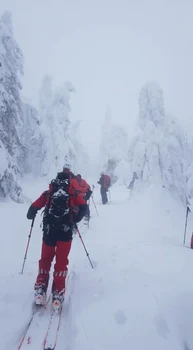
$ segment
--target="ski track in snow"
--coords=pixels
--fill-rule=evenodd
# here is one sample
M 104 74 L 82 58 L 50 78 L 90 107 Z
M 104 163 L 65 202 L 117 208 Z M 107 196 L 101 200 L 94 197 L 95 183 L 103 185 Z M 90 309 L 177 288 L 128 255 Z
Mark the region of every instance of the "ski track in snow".
M 182 246 L 185 215 L 185 209 L 166 192 L 150 188 L 144 193 L 134 195 L 129 199 L 129 191 L 121 187 L 116 187 L 111 190 L 112 204 L 104 206 L 100 205 L 99 188 L 95 190 L 94 196 L 99 214 L 99 218 L 91 200 L 91 215 L 90 228 L 81 223 L 80 230 L 95 269 L 91 268 L 78 236 L 75 235 L 70 255 L 69 274 L 69 280 L 56 350 L 126 350 L 130 348 L 134 350 L 148 349 L 165 350 L 193 350 L 193 282 L 191 273 L 193 262 L 193 251 L 188 248 L 193 224 L 192 213 L 190 215 L 188 224 L 186 246 Z M 39 214 L 36 219 L 24 272 L 23 276 L 19 273 L 21 269 L 30 227 L 30 222 L 25 218 L 28 207 L 28 203 L 21 205 L 10 202 L 0 202 L 2 235 L 0 263 L 1 288 L 0 293 L 0 342 L 2 350 L 12 350 L 17 349 L 26 325 L 29 321 L 32 309 L 33 295 L 33 287 L 37 271 L 37 266 L 40 255 L 42 234 L 40 226 L 41 218 Z M 40 324 L 36 338 L 29 348 L 30 350 L 41 349 L 41 345 L 49 318 L 45 318 Z M 33 200 L 46 188 L 41 182 L 35 187 L 25 184 L 26 196 Z

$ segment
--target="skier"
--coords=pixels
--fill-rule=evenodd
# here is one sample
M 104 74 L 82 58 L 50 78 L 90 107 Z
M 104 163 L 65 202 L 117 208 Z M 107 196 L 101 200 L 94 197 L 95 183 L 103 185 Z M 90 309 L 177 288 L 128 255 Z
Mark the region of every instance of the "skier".
M 108 174 L 107 176 L 103 171 L 101 174 L 101 176 L 98 182 L 97 183 L 101 185 L 101 192 L 102 202 L 103 204 L 107 204 L 108 203 L 108 199 L 107 194 L 109 188 L 111 184 L 111 180 Z
M 77 174 L 75 177 L 78 182 L 79 186 L 81 186 L 84 190 L 85 193 L 90 190 L 90 186 L 89 185 L 86 181 L 87 180 L 84 180 L 80 174 Z
M 63 167 L 63 172 L 70 175 L 70 179 L 73 190 L 74 188 L 74 193 L 76 193 L 83 197 L 85 196 L 85 188 L 79 185 L 79 184 L 76 177 L 72 172 L 70 169 L 70 165 L 68 163 L 64 163 L 66 164 Z
M 86 181 L 87 180 L 84 180 L 80 174 L 77 174 L 75 178 L 77 179 L 79 185 L 83 190 L 84 188 L 84 193 L 80 193 L 84 198 L 86 202 L 87 202 L 92 194 L 92 192 L 90 186 Z M 85 217 L 86 220 L 89 220 L 90 216 L 90 210 L 88 205 L 87 207 L 87 211 Z
M 37 200 L 33 202 L 28 211 L 27 218 L 31 220 L 36 216 L 38 210 L 44 207 L 43 224 L 43 240 L 42 244 L 41 257 L 39 261 L 39 272 L 34 286 L 35 292 L 35 302 L 39 305 L 44 305 L 46 301 L 46 295 L 49 279 L 49 275 L 51 264 L 55 256 L 56 261 L 54 268 L 52 290 L 52 299 L 54 311 L 59 312 L 63 303 L 65 290 L 65 284 L 68 268 L 68 256 L 71 248 L 73 229 L 77 222 L 81 221 L 85 214 L 87 209 L 87 205 L 83 198 L 74 192 L 69 173 L 59 172 L 55 180 L 52 180 L 48 190 L 42 193 L 42 194 Z M 79 210 L 77 215 L 73 210 L 73 206 L 77 206 Z

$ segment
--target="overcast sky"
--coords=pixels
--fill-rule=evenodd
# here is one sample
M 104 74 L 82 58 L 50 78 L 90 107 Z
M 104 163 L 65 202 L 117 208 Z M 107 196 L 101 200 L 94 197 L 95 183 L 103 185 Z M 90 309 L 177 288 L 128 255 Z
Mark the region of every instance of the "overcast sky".
M 106 105 L 110 105 L 114 120 L 118 120 L 130 131 L 138 114 L 138 97 L 141 86 L 148 80 L 156 80 L 164 90 L 165 104 L 167 111 L 182 120 L 191 120 L 193 115 L 192 97 L 193 73 L 193 0 L 48 0 L 0 0 L 0 6 L 1 12 L 7 9 L 12 11 L 15 36 L 24 54 L 25 59 L 23 89 L 23 94 L 36 102 L 42 77 L 46 73 L 52 75 L 56 84 L 69 79 L 76 87 L 76 93 L 73 98 L 72 105 L 72 118 L 83 119 L 82 134 L 87 144 L 94 148 L 91 144 L 95 138 L 99 138 L 99 126 L 104 117 Z

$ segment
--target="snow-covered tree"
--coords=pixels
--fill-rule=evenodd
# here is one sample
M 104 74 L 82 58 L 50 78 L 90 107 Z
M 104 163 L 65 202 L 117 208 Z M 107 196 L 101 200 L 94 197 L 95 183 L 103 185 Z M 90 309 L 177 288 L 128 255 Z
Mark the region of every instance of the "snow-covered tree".
M 70 109 L 70 95 L 74 90 L 74 89 L 71 83 L 67 82 L 55 90 L 53 89 L 52 82 L 52 78 L 46 75 L 43 80 L 42 86 L 40 90 L 40 119 L 44 132 L 44 136 L 46 148 L 46 152 L 45 157 L 47 162 L 50 166 L 49 172 L 53 173 L 61 169 L 65 161 L 65 157 L 69 158 L 71 163 L 73 163 L 73 153 L 69 134 L 70 126 L 70 121 L 69 117 Z
M 159 86 L 155 83 L 147 83 L 141 90 L 139 98 L 139 112 L 138 131 L 132 142 L 129 155 L 130 169 L 128 172 L 128 184 L 131 189 L 147 185 L 151 183 L 155 183 L 161 185 L 169 190 L 184 202 L 186 201 L 187 194 L 186 177 L 186 171 L 187 165 L 185 160 L 189 147 L 183 130 L 178 123 L 166 114 L 164 108 L 163 93 Z
M 69 136 L 71 142 L 71 146 L 69 147 L 71 151 L 71 157 L 73 157 L 74 162 L 72 170 L 76 173 L 80 173 L 84 176 L 86 176 L 89 168 L 89 162 L 90 160 L 88 155 L 83 145 L 79 140 L 79 129 L 81 121 L 80 120 L 71 125 Z
M 104 124 L 102 126 L 101 144 L 100 149 L 100 156 L 101 168 L 107 173 L 111 176 L 112 182 L 116 181 L 117 177 L 115 174 L 115 170 L 119 163 L 124 161 L 127 157 L 128 147 L 128 138 L 127 134 L 122 126 L 117 124 L 114 124 L 111 117 L 110 108 L 108 107 L 106 112 Z
M 37 111 L 33 106 L 28 103 L 23 103 L 23 115 L 24 123 L 22 139 L 23 143 L 25 146 L 25 161 L 21 164 L 21 168 L 23 173 L 32 173 L 36 176 L 45 175 L 48 173 L 48 165 L 46 161 L 46 150 L 44 136 L 44 130 L 43 130 L 40 122 L 40 118 Z
M 18 184 L 17 175 L 19 172 L 18 164 L 24 159 L 24 146 L 21 141 L 22 130 L 23 126 L 22 113 L 22 105 L 20 97 L 21 83 L 20 76 L 23 72 L 23 55 L 14 37 L 13 32 L 11 14 L 10 12 L 5 12 L 0 19 L 0 137 L 1 145 L 0 143 L 1 154 L 3 166 L 1 166 L 0 179 L 0 187 L 1 195 L 6 196 L 8 193 L 15 201 L 21 201 L 21 189 Z
M 11 17 L 11 13 L 5 12 L 0 20 L 0 196 L 9 196 L 13 199 L 19 202 L 23 199 L 21 188 L 18 184 L 18 178 L 27 173 L 32 173 L 35 175 L 55 175 L 56 171 L 61 170 L 67 158 L 72 166 L 80 160 L 84 153 L 83 147 L 72 133 L 71 124 L 69 116 L 70 110 L 70 98 L 74 88 L 72 84 L 68 81 L 57 89 L 53 89 L 52 82 L 52 78 L 48 76 L 44 77 L 40 93 L 40 104 L 38 112 L 30 103 L 21 101 L 20 94 L 22 88 L 20 78 L 23 73 L 23 55 L 17 43 L 14 38 Z

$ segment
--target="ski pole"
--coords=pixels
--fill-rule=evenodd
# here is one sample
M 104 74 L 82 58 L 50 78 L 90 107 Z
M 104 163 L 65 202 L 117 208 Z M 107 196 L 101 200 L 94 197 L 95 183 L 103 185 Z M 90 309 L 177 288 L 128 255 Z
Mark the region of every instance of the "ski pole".
M 93 198 L 93 196 L 91 196 L 92 198 L 93 204 L 94 204 L 97 215 L 99 216 L 99 215 L 95 202 Z
M 89 197 L 88 206 L 88 227 L 89 229 L 90 215 L 90 199 Z
M 111 192 L 109 187 L 109 203 L 111 203 Z
M 31 224 L 30 232 L 28 238 L 26 249 L 23 263 L 22 267 L 21 274 L 23 274 L 25 264 L 26 258 L 27 260 L 27 255 L 30 241 L 33 227 L 35 219 L 35 217 L 34 217 Z
M 76 230 L 78 234 L 83 246 L 89 261 L 92 268 L 94 269 L 94 267 L 89 256 L 89 254 L 86 248 L 83 240 L 79 230 L 77 226 L 76 229 Z
M 185 246 L 186 235 L 187 227 L 188 215 L 190 210 L 188 206 L 187 205 L 186 212 L 185 224 L 184 237 L 184 244 Z

